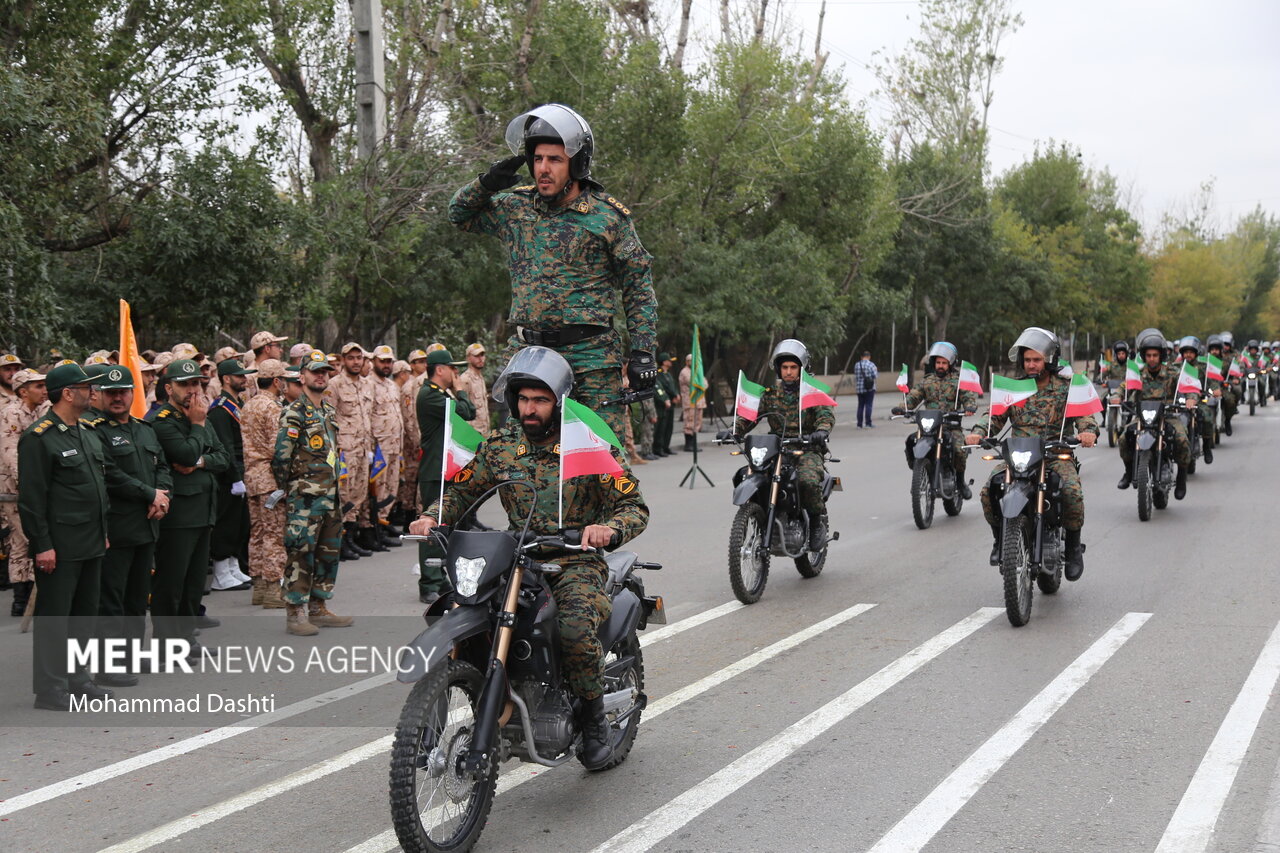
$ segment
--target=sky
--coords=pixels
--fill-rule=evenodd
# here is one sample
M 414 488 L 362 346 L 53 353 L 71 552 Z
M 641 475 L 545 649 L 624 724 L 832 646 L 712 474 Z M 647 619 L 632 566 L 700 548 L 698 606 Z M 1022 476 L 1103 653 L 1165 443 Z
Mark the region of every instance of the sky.
M 1206 181 L 1214 181 L 1213 208 L 1217 229 L 1229 230 L 1237 218 L 1258 206 L 1280 212 L 1280 0 L 1023 0 L 1014 4 L 1025 23 L 1000 46 L 1006 64 L 997 80 L 990 115 L 990 161 L 996 175 L 1032 156 L 1037 141 L 1067 142 L 1080 150 L 1087 166 L 1110 171 L 1130 193 L 1129 206 L 1149 230 L 1157 227 L 1163 214 L 1188 210 Z M 919 4 L 913 0 L 828 0 L 822 37 L 829 65 L 842 68 L 851 103 L 863 102 L 874 126 L 883 128 L 887 114 L 871 66 L 878 50 L 889 57 L 900 52 L 919 29 Z M 770 5 L 811 54 L 821 3 L 817 0 L 772 0 Z M 717 0 L 695 0 L 696 28 L 706 34 L 716 31 Z M 739 11 L 747 7 L 745 0 L 731 0 Z

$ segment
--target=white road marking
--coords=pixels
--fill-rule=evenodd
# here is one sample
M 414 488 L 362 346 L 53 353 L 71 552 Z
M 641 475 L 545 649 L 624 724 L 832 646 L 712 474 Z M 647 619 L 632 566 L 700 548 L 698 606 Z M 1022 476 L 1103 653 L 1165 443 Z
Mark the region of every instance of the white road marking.
M 1213 838 L 1214 828 L 1260 720 L 1280 676 L 1280 625 L 1276 625 L 1236 699 L 1224 719 L 1163 834 L 1155 853 L 1198 853 L 1207 850 Z
M 921 850 L 981 788 L 1150 618 L 1151 613 L 1128 613 L 1085 651 L 971 755 L 871 848 L 867 853 L 910 853 Z
M 171 759 L 252 731 L 257 728 L 284 720 L 395 681 L 393 672 L 370 677 L 289 705 L 272 712 L 251 717 L 240 723 L 215 729 L 25 793 L 0 801 L 0 816 L 4 816 Z M 641 647 L 665 639 L 745 607 L 735 600 L 641 635 Z
M 621 851 L 643 853 L 816 738 L 1003 613 L 1003 608 L 983 608 L 904 655 L 745 755 L 627 828 L 594 851 Z

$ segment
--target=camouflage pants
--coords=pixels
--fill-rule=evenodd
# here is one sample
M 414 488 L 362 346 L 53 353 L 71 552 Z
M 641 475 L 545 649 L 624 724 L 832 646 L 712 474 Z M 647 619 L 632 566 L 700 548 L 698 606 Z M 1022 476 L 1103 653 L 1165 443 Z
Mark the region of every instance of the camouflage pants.
M 822 483 L 824 475 L 823 455 L 813 451 L 806 451 L 797 460 L 797 476 L 800 502 L 803 508 L 811 514 L 820 514 L 824 506 L 822 494 Z
M 283 597 L 288 604 L 304 604 L 311 598 L 332 599 L 338 568 L 340 543 L 342 532 L 342 519 L 337 510 L 325 506 L 330 499 L 290 495 L 288 499 L 287 518 L 284 539 L 287 556 L 284 572 L 284 584 Z
M 1238 408 L 1238 394 L 1235 388 L 1224 386 L 1222 392 L 1221 404 L 1223 408 L 1223 414 L 1224 420 L 1232 418 L 1235 414 Z
M 703 417 L 704 409 L 693 406 L 687 406 L 682 408 L 682 413 L 683 433 L 686 435 L 695 435 L 701 432 L 703 421 Z
M 18 504 L 13 501 L 0 502 L 0 526 L 9 527 L 10 531 L 7 542 L 8 554 L 8 576 L 11 583 L 35 581 L 33 559 L 29 552 L 28 541 L 23 532 L 18 513 Z
M 421 450 L 415 446 L 401 457 L 402 461 L 398 491 L 398 503 L 415 518 L 423 509 L 419 501 L 418 475 L 419 461 Z
M 1180 418 L 1172 417 L 1166 421 L 1172 428 L 1173 442 L 1173 458 L 1177 465 L 1181 466 L 1189 464 L 1191 457 L 1186 425 Z M 1134 449 L 1132 433 L 1126 433 L 1119 445 L 1120 455 L 1127 470 L 1131 468 Z
M 655 425 L 652 419 L 656 419 L 656 411 L 653 400 L 642 400 L 641 407 L 639 445 L 641 454 L 651 454 L 653 449 L 654 431 Z
M 1082 530 L 1084 519 L 1084 504 L 1082 487 L 1075 460 L 1053 460 L 1049 462 L 1049 469 L 1058 475 L 1060 482 L 1062 525 L 1063 529 L 1071 531 Z M 993 470 L 987 484 L 983 487 L 980 497 L 985 517 L 989 525 L 997 525 L 1003 521 L 999 513 L 998 501 L 1003 491 L 1003 482 L 1006 465 L 1000 462 Z M 993 498 L 991 494 L 993 483 L 996 487 L 997 493 Z
M 383 444 L 383 450 L 386 461 L 386 467 L 370 487 L 374 501 L 383 505 L 377 511 L 377 519 L 382 520 L 387 520 L 396 500 L 387 500 L 396 497 L 398 489 L 402 464 L 402 454 L 399 446 Z
M 354 443 L 350 446 L 340 446 L 348 475 L 339 482 L 340 507 L 349 503 L 353 504 L 351 510 L 343 515 L 343 522 L 361 522 L 362 526 L 369 526 L 368 511 L 369 469 L 368 452 L 364 445 Z
M 565 568 L 550 581 L 557 606 L 562 670 L 571 692 L 583 699 L 592 699 L 603 694 L 603 651 L 597 633 L 612 609 L 603 587 L 608 572 L 602 557 L 592 554 L 583 554 L 552 560 Z
M 278 584 L 282 579 L 287 558 L 284 542 L 286 514 L 285 502 L 281 500 L 273 509 L 263 506 L 270 493 L 248 496 L 250 523 L 248 574 L 255 577 L 261 577 L 269 582 Z

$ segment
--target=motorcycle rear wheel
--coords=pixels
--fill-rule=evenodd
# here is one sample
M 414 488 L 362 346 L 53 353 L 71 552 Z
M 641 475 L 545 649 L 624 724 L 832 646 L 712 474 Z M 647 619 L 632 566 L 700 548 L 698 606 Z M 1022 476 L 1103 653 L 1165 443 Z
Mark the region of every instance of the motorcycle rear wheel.
M 795 564 L 798 572 L 803 578 L 810 579 L 817 577 L 822 571 L 825 565 L 829 543 L 826 543 L 820 551 L 807 551 L 801 556 L 795 559 Z M 825 505 L 822 514 L 822 524 L 830 531 L 827 512 Z
M 456 853 L 472 849 L 485 825 L 495 795 L 497 764 L 493 763 L 481 779 L 474 781 L 456 774 L 456 759 L 470 746 L 470 734 L 474 732 L 476 707 L 483 684 L 482 675 L 470 664 L 453 659 L 414 685 L 405 703 L 394 736 L 389 781 L 391 816 L 398 841 L 405 853 Z
M 932 474 L 930 459 L 916 459 L 913 471 L 911 490 L 913 519 L 918 529 L 924 530 L 931 526 L 934 514 L 934 498 L 931 493 Z
M 1153 499 L 1153 486 L 1151 481 L 1150 458 L 1148 451 L 1143 451 L 1138 454 L 1134 464 L 1133 485 L 1137 492 L 1138 508 L 1138 515 L 1141 522 L 1149 521 L 1152 515 Z
M 627 637 L 617 643 L 614 648 L 606 653 L 605 667 L 606 671 L 606 691 L 630 689 L 639 694 L 644 692 L 644 670 L 642 653 L 637 635 L 633 630 Z M 628 757 L 636 738 L 642 710 L 628 717 L 621 730 L 612 730 L 613 757 L 603 766 L 596 768 L 596 772 L 611 769 L 621 764 Z M 623 671 L 616 673 L 610 673 L 610 663 L 630 656 L 634 662 Z
M 760 599 L 767 583 L 770 558 L 769 552 L 762 546 L 766 517 L 762 508 L 753 503 L 747 503 L 739 508 L 732 522 L 728 552 L 729 575 L 734 594 L 743 604 L 752 604 Z
M 1030 560 L 1030 551 L 1027 519 L 1023 516 L 1004 519 L 1000 568 L 1003 578 L 1004 596 L 1008 621 L 1015 627 L 1021 627 L 1029 621 L 1033 595 Z
M 1106 420 L 1109 446 L 1113 448 L 1118 444 L 1119 436 L 1118 415 L 1114 409 L 1109 406 Z

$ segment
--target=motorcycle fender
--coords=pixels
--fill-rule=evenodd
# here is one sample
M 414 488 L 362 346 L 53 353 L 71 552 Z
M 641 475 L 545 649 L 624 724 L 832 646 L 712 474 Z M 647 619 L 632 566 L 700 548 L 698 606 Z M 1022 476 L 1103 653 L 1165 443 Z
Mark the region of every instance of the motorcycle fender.
M 487 606 L 451 608 L 438 620 L 415 638 L 400 654 L 397 664 L 397 681 L 404 683 L 414 683 L 426 676 L 428 672 L 447 658 L 457 643 L 488 630 L 490 617 Z
M 1007 518 L 1015 518 L 1021 515 L 1033 496 L 1035 489 L 1033 484 L 1023 481 L 1014 481 L 1005 485 L 1005 491 L 1000 501 L 1002 517 Z
M 747 476 L 734 488 L 733 499 L 734 505 L 739 506 L 744 505 L 751 500 L 755 493 L 764 485 L 770 481 L 766 473 L 754 473 Z
M 933 437 L 922 437 L 915 442 L 914 449 L 914 455 L 916 459 L 923 459 L 932 455 L 936 441 Z
M 1138 435 L 1137 442 L 1137 450 L 1151 450 L 1155 445 L 1157 437 L 1155 433 L 1148 431 L 1144 431 Z
M 608 620 L 600 626 L 598 634 L 602 649 L 607 653 L 618 641 L 637 628 L 641 614 L 641 606 L 639 598 L 630 589 L 625 589 L 612 600 L 612 608 Z

